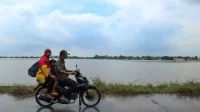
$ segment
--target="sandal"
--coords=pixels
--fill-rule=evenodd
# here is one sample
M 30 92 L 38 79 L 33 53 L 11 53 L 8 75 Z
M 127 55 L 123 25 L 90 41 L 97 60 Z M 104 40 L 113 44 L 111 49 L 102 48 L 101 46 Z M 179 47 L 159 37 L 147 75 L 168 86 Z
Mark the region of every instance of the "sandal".
M 50 94 L 54 96 L 57 96 L 59 94 L 56 92 L 51 92 Z

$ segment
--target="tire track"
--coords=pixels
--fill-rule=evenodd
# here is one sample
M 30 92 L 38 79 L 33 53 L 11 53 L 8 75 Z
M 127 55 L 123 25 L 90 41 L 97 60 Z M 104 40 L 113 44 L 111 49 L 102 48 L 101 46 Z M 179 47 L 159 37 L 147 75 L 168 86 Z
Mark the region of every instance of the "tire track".
M 159 106 L 165 110 L 166 112 L 170 112 L 167 108 L 167 107 L 161 104 L 157 101 L 152 98 L 153 95 L 145 95 L 145 98 L 151 99 L 149 100 L 154 104 Z

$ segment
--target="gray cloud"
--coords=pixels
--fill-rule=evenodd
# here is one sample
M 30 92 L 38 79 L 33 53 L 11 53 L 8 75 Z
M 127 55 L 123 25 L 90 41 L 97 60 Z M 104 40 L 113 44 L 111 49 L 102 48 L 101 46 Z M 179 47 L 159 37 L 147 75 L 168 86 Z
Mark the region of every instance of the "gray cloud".
M 200 4 L 200 0 L 185 0 L 186 2 L 192 5 L 199 5 Z

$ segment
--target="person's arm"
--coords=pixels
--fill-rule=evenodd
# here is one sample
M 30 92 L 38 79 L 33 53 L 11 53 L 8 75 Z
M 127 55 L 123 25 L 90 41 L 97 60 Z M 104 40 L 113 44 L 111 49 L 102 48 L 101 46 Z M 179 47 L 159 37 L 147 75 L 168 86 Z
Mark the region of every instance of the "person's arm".
M 50 69 L 50 77 L 54 78 L 52 79 L 57 79 L 56 74 L 54 67 Z
M 64 71 L 74 73 L 76 71 L 74 70 L 70 70 L 66 69 L 66 66 L 65 68 L 66 70 Z
M 56 76 L 52 75 L 50 71 L 49 75 L 50 77 L 56 80 L 57 80 Z
M 67 70 L 64 70 L 70 74 L 70 75 L 74 75 L 76 73 L 75 70 L 68 70 L 65 68 Z
M 56 65 L 57 71 L 61 73 L 66 73 L 64 74 L 68 75 L 73 73 L 65 70 L 62 70 L 62 63 L 58 61 L 57 60 Z
M 75 72 L 75 70 L 66 70 L 66 72 Z
M 62 73 L 68 74 L 72 74 L 73 72 L 68 71 L 64 70 L 61 70 Z

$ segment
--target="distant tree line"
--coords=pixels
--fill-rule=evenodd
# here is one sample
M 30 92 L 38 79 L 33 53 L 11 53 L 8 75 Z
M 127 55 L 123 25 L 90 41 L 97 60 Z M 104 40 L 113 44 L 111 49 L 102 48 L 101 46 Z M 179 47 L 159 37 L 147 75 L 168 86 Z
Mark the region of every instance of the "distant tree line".
M 187 60 L 185 61 L 190 60 L 196 60 L 197 62 L 198 58 L 197 56 L 193 57 L 185 56 L 121 56 L 123 55 L 117 56 L 106 56 L 108 55 L 104 56 L 95 55 L 95 56 L 91 58 L 96 59 L 118 59 L 133 60 Z
M 110 56 L 106 55 L 102 56 L 100 55 L 96 55 L 92 57 L 84 57 L 72 56 L 68 56 L 69 59 L 113 59 L 128 60 L 183 60 L 187 61 L 196 60 L 197 62 L 198 58 L 197 56 L 193 57 L 187 56 L 121 56 L 123 55 L 117 56 Z M 11 57 L 5 56 L 0 56 L 0 58 L 40 58 L 40 56 L 9 56 Z M 58 58 L 58 56 L 51 56 L 51 58 Z

